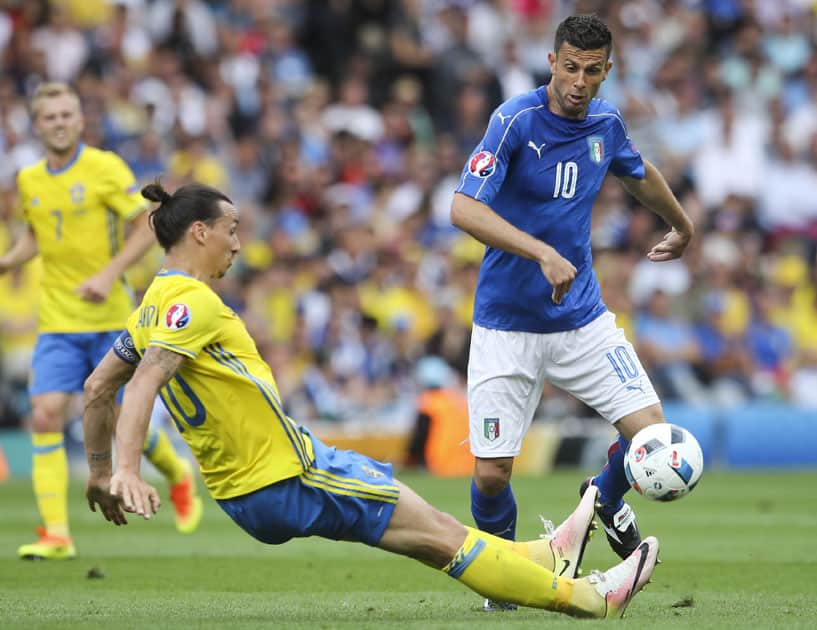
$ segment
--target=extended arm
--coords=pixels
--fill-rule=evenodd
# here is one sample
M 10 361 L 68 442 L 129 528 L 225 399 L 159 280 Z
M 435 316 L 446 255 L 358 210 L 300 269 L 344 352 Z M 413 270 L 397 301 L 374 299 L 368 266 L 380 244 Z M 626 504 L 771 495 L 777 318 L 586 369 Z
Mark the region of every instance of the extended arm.
M 654 165 L 644 159 L 645 177 L 641 180 L 633 178 L 623 177 L 619 179 L 627 191 L 646 207 L 664 219 L 673 228 L 662 241 L 653 247 L 647 256 L 652 261 L 665 261 L 674 259 L 681 256 L 694 233 L 694 225 L 675 197 L 664 178 Z
M 84 384 L 84 413 L 83 417 L 85 450 L 90 473 L 86 487 L 86 496 L 91 510 L 95 512 L 97 503 L 106 520 L 119 525 L 128 523 L 121 508 L 121 501 L 110 494 L 110 484 L 112 472 L 112 438 L 114 433 L 116 418 L 116 398 L 118 390 L 130 379 L 134 372 L 134 366 L 122 360 L 114 351 L 110 350 Z
M 99 273 L 85 281 L 78 287 L 77 291 L 85 300 L 96 303 L 104 302 L 117 278 L 121 277 L 128 268 L 142 258 L 155 242 L 155 237 L 148 220 L 149 212 L 144 211 L 133 220 L 131 232 L 122 248 Z
M 29 261 L 38 254 L 38 248 L 35 236 L 29 225 L 20 237 L 8 251 L 0 259 L 0 274 L 14 269 Z
M 455 193 L 451 210 L 451 221 L 453 225 L 467 232 L 484 244 L 538 262 L 543 274 L 554 288 L 552 298 L 555 303 L 559 304 L 575 278 L 576 268 L 548 244 L 517 228 L 500 216 L 487 205 L 461 193 Z
M 158 510 L 160 503 L 156 490 L 142 481 L 139 475 L 142 450 L 151 416 L 152 405 L 159 391 L 171 378 L 186 360 L 184 356 L 166 349 L 151 345 L 147 350 L 126 387 L 116 430 L 116 444 L 117 460 L 116 471 L 111 480 L 110 494 L 121 497 L 126 511 L 137 513 L 147 519 Z

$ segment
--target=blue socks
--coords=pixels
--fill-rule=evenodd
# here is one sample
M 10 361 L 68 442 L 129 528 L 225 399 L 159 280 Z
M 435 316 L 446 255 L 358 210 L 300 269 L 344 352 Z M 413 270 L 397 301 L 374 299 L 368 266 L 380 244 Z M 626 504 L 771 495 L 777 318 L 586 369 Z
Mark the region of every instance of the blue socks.
M 509 482 L 500 494 L 494 497 L 488 497 L 479 491 L 474 480 L 472 478 L 471 491 L 471 509 L 474 520 L 479 529 L 508 540 L 515 540 L 517 513 L 517 505 Z
M 623 505 L 623 495 L 631 488 L 624 471 L 624 457 L 630 442 L 620 435 L 617 440 L 611 446 L 608 451 L 608 462 L 594 479 L 593 484 L 599 488 L 599 499 L 604 513 L 608 515 L 615 514 Z

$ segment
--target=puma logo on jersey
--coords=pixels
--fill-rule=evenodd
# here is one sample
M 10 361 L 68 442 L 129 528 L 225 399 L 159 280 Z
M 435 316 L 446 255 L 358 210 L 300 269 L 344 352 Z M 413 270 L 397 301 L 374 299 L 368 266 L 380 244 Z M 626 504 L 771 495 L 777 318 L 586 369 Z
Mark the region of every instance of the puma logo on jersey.
M 497 112 L 497 115 L 500 119 L 501 124 L 505 125 L 504 124 L 505 120 L 511 117 L 510 115 L 503 115 L 501 112 Z
M 527 146 L 534 150 L 536 153 L 539 159 L 541 159 L 541 153 L 542 149 L 546 146 L 546 143 L 542 143 L 542 144 L 538 146 L 531 140 L 530 139 Z
M 626 387 L 627 390 L 632 391 L 639 391 L 643 394 L 645 393 L 642 385 L 640 379 L 637 383 L 628 385 Z

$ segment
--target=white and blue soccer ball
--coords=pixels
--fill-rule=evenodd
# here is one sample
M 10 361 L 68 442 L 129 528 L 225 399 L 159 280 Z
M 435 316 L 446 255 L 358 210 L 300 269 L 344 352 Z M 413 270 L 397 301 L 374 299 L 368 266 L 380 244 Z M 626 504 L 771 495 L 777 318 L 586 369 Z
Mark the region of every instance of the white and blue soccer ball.
M 638 432 L 631 441 L 624 459 L 626 476 L 631 486 L 647 499 L 666 502 L 676 500 L 686 495 L 694 489 L 701 477 L 704 467 L 702 450 L 696 438 L 686 429 L 670 423 L 652 424 Z

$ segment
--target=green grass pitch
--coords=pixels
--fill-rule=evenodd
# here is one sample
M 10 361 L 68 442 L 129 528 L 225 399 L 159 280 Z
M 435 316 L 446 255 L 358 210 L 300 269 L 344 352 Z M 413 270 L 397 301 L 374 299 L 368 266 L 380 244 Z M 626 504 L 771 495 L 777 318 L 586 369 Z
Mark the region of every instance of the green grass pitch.
M 25 562 L 14 557 L 17 546 L 32 540 L 36 514 L 28 482 L 16 481 L 0 486 L 0 628 L 118 628 L 461 628 L 594 626 L 606 622 L 578 621 L 543 611 L 527 609 L 512 613 L 481 613 L 481 600 L 455 581 L 416 562 L 359 545 L 310 539 L 275 547 L 259 544 L 239 530 L 209 499 L 201 530 L 187 537 L 175 533 L 168 504 L 152 522 L 132 520 L 129 526 L 117 529 L 86 509 L 79 481 L 72 484 L 70 512 L 80 558 L 65 563 Z M 674 504 L 656 504 L 628 494 L 638 514 L 643 535 L 654 534 L 660 539 L 663 564 L 657 568 L 651 585 L 634 600 L 623 623 L 631 628 L 815 628 L 817 619 L 817 472 L 795 473 L 706 473 L 694 494 Z M 583 477 L 579 471 L 561 471 L 544 478 L 515 478 L 513 487 L 519 503 L 519 537 L 532 538 L 540 534 L 539 512 L 558 522 L 577 502 L 576 488 Z M 467 480 L 439 480 L 420 475 L 400 476 L 437 506 L 470 523 Z M 584 560 L 585 569 L 606 567 L 616 561 L 600 529 L 591 541 Z M 102 577 L 87 577 L 96 568 Z

